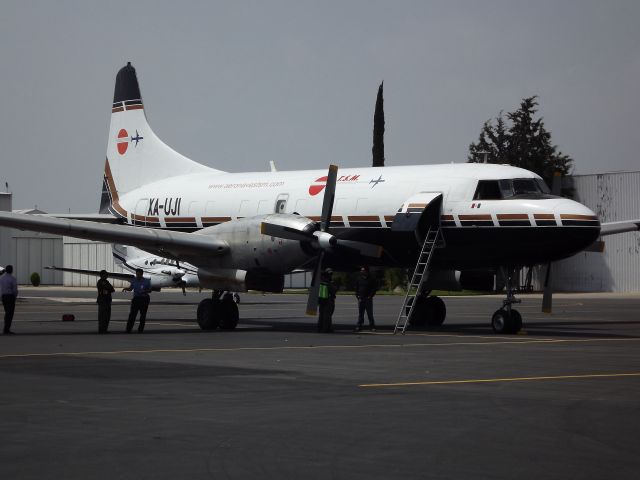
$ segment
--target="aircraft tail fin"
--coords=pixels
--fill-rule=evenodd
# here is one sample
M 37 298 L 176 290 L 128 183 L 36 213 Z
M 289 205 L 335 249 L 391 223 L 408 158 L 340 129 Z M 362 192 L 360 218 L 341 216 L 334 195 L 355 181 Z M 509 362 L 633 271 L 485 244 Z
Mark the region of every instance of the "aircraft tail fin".
M 173 150 L 156 136 L 148 123 L 146 116 L 135 69 L 130 62 L 117 73 L 114 94 L 100 209 L 100 213 L 109 213 L 120 214 L 118 204 L 118 196 L 129 192 L 141 186 L 155 181 L 174 176 L 200 172 L 219 172 L 195 162 Z

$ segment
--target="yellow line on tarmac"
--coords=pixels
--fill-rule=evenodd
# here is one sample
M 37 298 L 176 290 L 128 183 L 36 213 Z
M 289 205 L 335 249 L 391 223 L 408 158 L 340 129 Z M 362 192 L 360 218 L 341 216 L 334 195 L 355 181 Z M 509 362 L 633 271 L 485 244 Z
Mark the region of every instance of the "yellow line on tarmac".
M 538 339 L 510 341 L 477 342 L 427 343 L 396 343 L 392 344 L 334 345 L 279 346 L 263 347 L 221 347 L 199 348 L 173 349 L 169 348 L 163 349 L 100 351 L 63 352 L 8 354 L 0 355 L 0 359 L 7 358 L 36 357 L 72 356 L 101 355 L 135 354 L 158 353 L 179 353 L 202 352 L 230 352 L 255 351 L 315 350 L 363 349 L 384 348 L 401 348 L 434 347 L 475 346 L 484 346 L 534 344 L 547 344 L 581 342 L 616 341 L 640 341 L 640 338 L 615 338 L 575 339 L 577 340 L 566 339 L 560 340 Z
M 609 378 L 620 377 L 631 377 L 640 376 L 640 372 L 634 373 L 622 373 L 600 374 L 569 375 L 553 376 L 522 377 L 508 378 L 480 379 L 453 380 L 435 381 L 408 382 L 367 384 L 362 384 L 358 387 L 372 388 L 370 387 L 394 387 L 436 385 L 466 384 L 479 383 L 519 382 L 524 381 L 560 380 L 571 379 Z

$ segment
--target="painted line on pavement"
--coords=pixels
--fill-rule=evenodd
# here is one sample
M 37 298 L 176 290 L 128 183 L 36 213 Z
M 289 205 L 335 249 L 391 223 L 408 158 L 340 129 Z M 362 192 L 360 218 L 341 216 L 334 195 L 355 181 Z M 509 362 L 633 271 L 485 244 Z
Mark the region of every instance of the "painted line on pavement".
M 640 376 L 640 372 L 635 372 L 631 373 L 588 374 L 578 375 L 539 376 L 533 377 L 497 378 L 489 379 L 476 379 L 454 380 L 428 381 L 387 383 L 367 384 L 358 385 L 359 387 L 368 388 L 396 387 L 417 386 L 440 385 L 466 384 L 483 383 L 517 382 L 530 381 L 560 380 L 575 379 L 609 378 L 624 377 L 636 377 Z
M 334 349 L 333 350 L 389 348 L 449 347 L 456 346 L 494 346 L 498 345 L 547 344 L 598 342 L 603 341 L 640 341 L 640 338 L 611 339 L 607 338 L 600 338 L 596 339 L 560 340 L 533 340 L 486 342 L 424 343 L 396 344 L 332 345 L 281 346 L 263 347 L 222 347 L 200 348 L 168 349 L 153 349 L 101 351 L 59 352 L 33 353 L 1 354 L 0 359 L 11 358 L 38 357 L 73 356 L 106 355 L 164 353 L 220 352 L 265 351 L 312 350 Z

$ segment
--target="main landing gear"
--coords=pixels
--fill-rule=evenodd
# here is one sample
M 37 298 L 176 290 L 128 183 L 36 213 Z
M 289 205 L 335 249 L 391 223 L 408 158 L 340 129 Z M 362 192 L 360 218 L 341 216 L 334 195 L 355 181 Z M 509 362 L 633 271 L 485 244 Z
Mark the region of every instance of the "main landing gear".
M 505 285 L 507 296 L 503 303 L 503 307 L 498 310 L 493 314 L 491 322 L 492 327 L 495 333 L 502 334 L 514 334 L 518 332 L 522 329 L 523 323 L 521 314 L 510 306 L 515 303 L 519 303 L 522 301 L 515 298 L 513 286 L 513 278 L 515 274 L 515 269 L 502 267 L 501 266 L 500 271 L 505 281 Z
M 199 303 L 197 311 L 197 320 L 199 325 L 202 330 L 214 330 L 219 327 L 224 330 L 232 330 L 236 328 L 239 320 L 239 311 L 233 294 L 219 290 L 214 290 L 210 299 L 204 299 Z
M 413 326 L 441 326 L 444 322 L 446 318 L 446 307 L 444 302 L 440 297 L 434 296 L 429 296 L 430 291 L 422 293 L 415 297 L 416 305 L 414 306 L 409 319 L 409 324 Z M 412 302 L 410 300 L 407 306 L 407 316 L 409 313 Z

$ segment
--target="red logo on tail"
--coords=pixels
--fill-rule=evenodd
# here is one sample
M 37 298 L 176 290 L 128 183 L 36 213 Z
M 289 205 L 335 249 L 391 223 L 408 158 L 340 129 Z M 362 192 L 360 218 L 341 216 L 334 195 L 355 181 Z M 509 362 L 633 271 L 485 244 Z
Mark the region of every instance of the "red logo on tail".
M 125 129 L 121 129 L 118 134 L 118 140 L 117 147 L 118 153 L 123 156 L 126 152 L 128 147 L 128 137 L 129 137 L 128 133 Z

